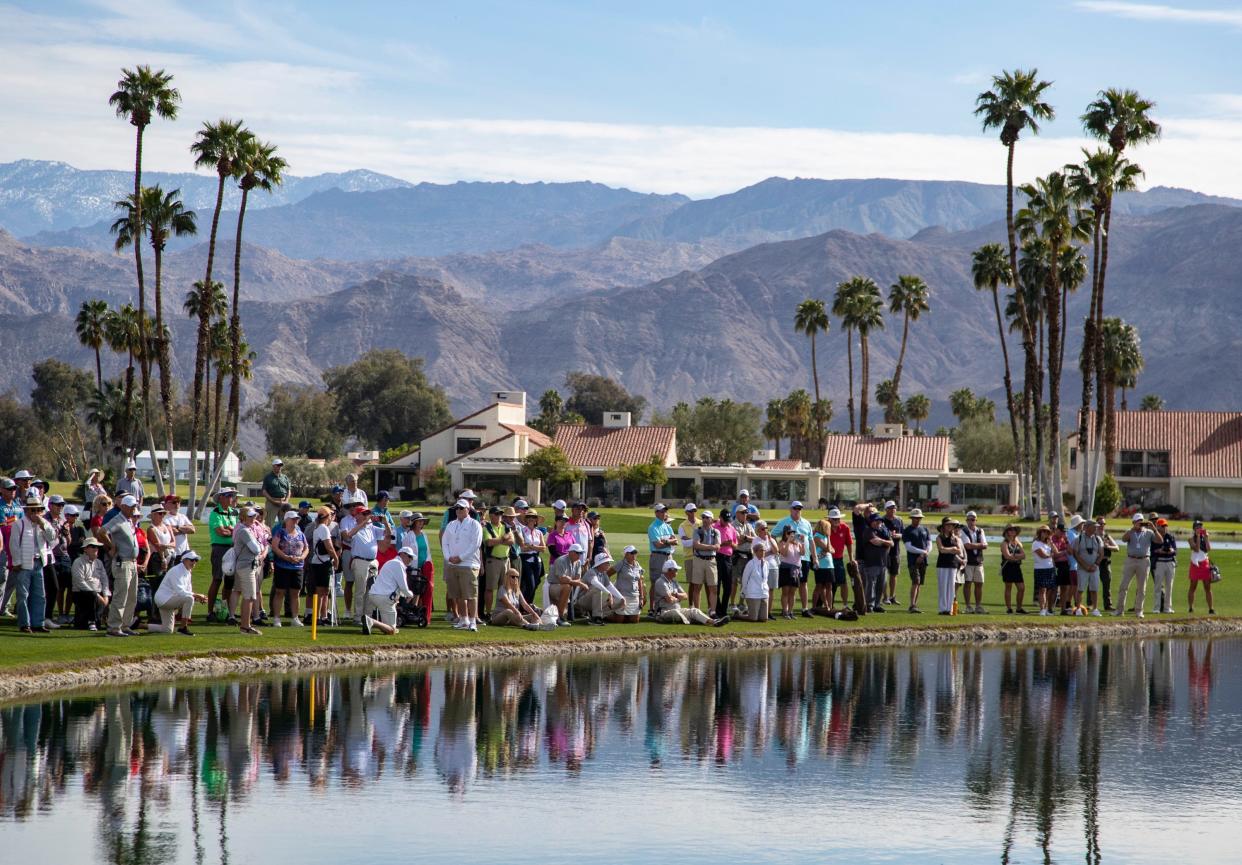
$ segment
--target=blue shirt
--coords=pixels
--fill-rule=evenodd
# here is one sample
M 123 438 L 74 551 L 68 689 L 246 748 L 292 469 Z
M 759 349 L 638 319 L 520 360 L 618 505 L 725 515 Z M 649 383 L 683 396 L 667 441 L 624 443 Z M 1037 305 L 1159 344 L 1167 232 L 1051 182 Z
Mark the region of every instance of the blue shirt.
M 1073 571 L 1077 572 L 1077 562 L 1076 558 L 1071 552 L 1080 533 L 1075 529 L 1067 528 L 1066 535 L 1067 540 L 1071 553 L 1068 560 L 1069 567 Z
M 676 546 L 658 546 L 657 541 L 666 538 L 673 538 L 674 534 L 671 524 L 657 517 L 650 525 L 647 533 L 649 541 L 649 553 L 661 552 L 671 554 L 674 550 Z
M 804 518 L 796 520 L 789 516 L 785 516 L 772 527 L 770 532 L 773 537 L 779 540 L 786 525 L 793 526 L 795 530 L 802 538 L 804 545 L 803 561 L 807 562 L 811 561 L 813 546 L 813 539 L 812 524 Z

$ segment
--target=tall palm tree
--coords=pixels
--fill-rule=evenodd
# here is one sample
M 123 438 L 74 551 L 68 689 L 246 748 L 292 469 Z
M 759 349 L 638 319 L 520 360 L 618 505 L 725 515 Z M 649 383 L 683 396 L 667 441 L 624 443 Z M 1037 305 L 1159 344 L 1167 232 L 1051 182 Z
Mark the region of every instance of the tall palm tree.
M 1015 227 L 1013 198 L 1015 148 L 1022 132 L 1027 129 L 1034 135 L 1038 135 L 1040 122 L 1055 119 L 1055 108 L 1045 100 L 1045 92 L 1052 86 L 1052 82 L 1038 79 L 1038 69 L 1027 70 L 1015 69 L 993 77 L 992 88 L 978 95 L 974 114 L 981 118 L 984 131 L 998 128 L 1001 143 L 1006 149 L 1006 222 L 1010 273 L 1018 273 L 1018 246 Z M 1035 396 L 1032 391 L 1036 370 L 1034 311 L 1026 309 L 1023 297 L 1018 293 L 1016 299 L 1024 357 L 1024 385 L 1021 409 L 1024 429 L 1022 463 L 1029 466 L 1032 458 L 1031 447 L 1030 422 Z M 1024 510 L 1030 503 L 1024 499 Z
M 906 416 L 915 423 L 916 433 L 922 433 L 922 422 L 926 420 L 930 413 L 931 401 L 925 394 L 915 394 L 906 399 L 904 408 Z
M 1021 462 L 1022 450 L 1018 427 L 1018 412 L 1014 397 L 1004 320 L 999 300 L 999 288 L 1002 284 L 1008 286 L 1013 283 L 1013 274 L 1004 249 L 999 243 L 989 243 L 978 248 L 972 255 L 972 275 L 976 290 L 990 289 L 994 303 L 994 310 L 1003 360 L 1003 377 L 1015 458 L 1019 461 L 1016 470 L 1020 480 L 1020 500 L 1025 511 L 1028 505 L 1029 492 L 1022 488 L 1021 480 L 1024 474 Z
M 821 394 L 818 376 L 816 345 L 816 336 L 820 333 L 828 333 L 830 321 L 824 302 L 819 299 L 807 299 L 800 303 L 795 312 L 795 332 L 809 336 L 811 348 L 811 359 L 816 406 L 821 405 Z M 816 464 L 822 466 L 826 439 L 822 411 L 815 411 L 817 441 L 816 452 Z
M 1104 319 L 1100 334 L 1106 360 L 1104 368 L 1105 394 L 1107 404 L 1111 407 L 1115 403 L 1116 390 L 1120 387 L 1123 391 L 1122 404 L 1125 411 L 1124 390 L 1134 387 L 1145 362 L 1141 350 L 1141 342 L 1136 328 L 1119 318 L 1109 317 Z M 1114 467 L 1116 454 L 1116 416 L 1114 411 L 1109 411 L 1106 418 L 1104 433 L 1104 461 L 1111 471 Z
M 199 285 L 223 285 L 213 280 L 213 270 L 219 222 L 226 180 L 236 177 L 238 154 L 243 142 L 254 137 L 241 122 L 225 118 L 214 124 L 204 123 L 191 147 L 196 167 L 214 170 L 218 177 L 217 191 L 208 244 L 205 276 Z M 201 432 L 207 425 L 207 413 L 204 402 L 207 398 L 207 384 L 210 380 L 208 368 L 210 353 L 207 343 L 211 324 L 211 309 L 202 306 L 197 313 L 198 322 L 192 404 L 190 466 L 196 465 Z M 191 471 L 188 511 L 194 511 L 197 494 L 198 472 Z
M 765 421 L 762 434 L 773 442 L 775 459 L 780 459 L 780 453 L 781 441 L 786 434 L 786 426 L 783 399 L 773 399 L 768 402 L 766 409 Z
M 122 443 L 122 456 L 132 456 L 133 428 L 133 418 L 131 412 L 137 405 L 134 389 L 134 358 L 143 350 L 142 329 L 137 311 L 132 304 L 126 304 L 120 308 L 110 311 L 106 325 L 106 337 L 110 348 L 117 353 L 125 353 L 127 360 L 123 389 L 119 429 L 112 437 Z
M 835 291 L 832 307 L 832 314 L 842 320 L 842 325 L 846 330 L 847 346 L 848 383 L 849 387 L 847 405 L 849 420 L 849 432 L 852 436 L 857 430 L 856 423 L 854 392 L 853 333 L 853 325 L 850 311 L 854 296 L 857 290 L 859 277 L 838 283 Z
M 231 368 L 232 354 L 229 323 L 226 317 L 222 316 L 213 321 L 210 330 L 208 363 L 214 359 L 216 366 L 214 396 L 210 405 L 211 412 L 208 449 L 211 455 L 209 462 L 212 471 L 208 473 L 208 479 L 222 459 L 225 446 L 226 431 L 222 412 L 226 402 L 224 394 L 224 382 L 226 375 Z M 204 505 L 209 502 L 204 498 Z
M 870 368 L 869 357 L 869 338 L 871 331 L 884 328 L 884 300 L 879 286 L 870 278 L 856 277 L 859 281 L 850 305 L 850 317 L 852 325 L 859 335 L 860 353 L 860 387 L 859 428 L 860 434 L 866 434 L 869 428 L 868 423 L 869 377 Z
M 138 290 L 138 321 L 145 341 L 146 316 L 145 289 L 141 244 L 137 241 L 145 227 L 142 215 L 142 157 L 144 131 L 155 116 L 170 120 L 176 119 L 180 98 L 180 92 L 172 86 L 173 76 L 163 70 L 154 70 L 148 65 L 140 65 L 131 70 L 122 68 L 122 76 L 108 100 L 118 117 L 125 118 L 135 129 L 135 155 L 134 186 L 131 199 L 132 209 L 124 207 L 123 201 L 117 205 L 128 212 L 135 238 L 133 242 Z M 149 405 L 150 363 L 148 357 L 141 362 L 144 422 L 149 446 L 154 457 L 154 442 L 150 427 Z
M 902 275 L 890 286 L 889 297 L 889 309 L 893 314 L 900 313 L 903 317 L 902 335 L 899 353 L 892 381 L 892 399 L 886 409 L 886 422 L 894 423 L 898 421 L 893 411 L 900 413 L 900 385 L 910 321 L 917 321 L 921 314 L 929 310 L 929 288 L 920 277 L 912 275 Z
M 875 391 L 875 398 L 877 403 L 885 409 L 885 421 L 889 423 L 902 423 L 905 419 L 905 404 L 901 401 L 892 379 L 884 379 L 877 384 Z
M 242 195 L 238 213 L 234 255 L 234 273 L 230 325 L 231 356 L 229 405 L 227 419 L 230 442 L 236 438 L 240 412 L 240 383 L 242 366 L 241 345 L 241 325 L 239 312 L 241 260 L 244 219 L 250 192 L 256 188 L 268 192 L 281 183 L 288 163 L 277 154 L 275 145 L 250 137 L 243 141 L 238 151 L 236 170 Z
M 148 354 L 158 361 L 166 447 L 168 455 L 169 489 L 175 489 L 175 467 L 171 455 L 174 449 L 173 432 L 169 341 L 163 315 L 162 276 L 163 255 L 170 236 L 190 236 L 197 232 L 196 213 L 186 210 L 179 196 L 179 189 L 165 193 L 158 185 L 142 189 L 141 201 L 117 202 L 128 211 L 129 216 L 118 219 L 112 227 L 117 236 L 115 247 L 119 250 L 135 242 L 134 220 L 141 218 L 142 228 L 147 235 L 153 251 L 155 317 L 151 350 Z M 148 382 L 144 382 L 143 402 L 149 402 Z M 163 486 L 157 471 L 157 493 L 163 495 Z
M 807 442 L 813 434 L 814 426 L 814 411 L 810 395 L 805 389 L 799 388 L 789 394 L 783 402 L 783 408 L 786 420 L 786 431 L 791 443 L 791 458 L 806 459 Z
M 93 350 L 95 356 L 96 376 L 96 387 L 99 392 L 103 390 L 101 358 L 101 349 L 107 341 L 107 322 L 111 311 L 106 301 L 99 299 L 83 301 L 75 318 L 75 331 L 80 344 Z M 106 429 L 101 423 L 98 427 L 102 459 L 106 455 L 102 452 L 106 447 Z
M 211 339 L 212 327 L 223 322 L 228 310 L 228 302 L 222 282 L 212 280 L 210 293 L 204 289 L 205 282 L 198 279 L 184 297 L 183 308 L 189 318 L 200 322 L 205 315 L 209 322 L 207 343 L 201 347 L 203 356 L 195 361 L 201 365 L 196 375 L 202 379 L 199 390 L 200 411 L 192 411 L 190 457 L 191 474 L 190 485 L 192 498 L 196 493 L 199 472 L 193 468 L 198 465 L 198 423 L 202 420 L 202 429 L 207 431 L 207 441 L 204 445 L 204 453 L 209 452 L 212 439 L 210 432 L 210 372 L 211 362 L 214 357 L 215 347 Z M 221 343 L 227 344 L 227 324 L 223 324 L 226 331 Z
M 1015 224 L 1024 239 L 1038 237 L 1047 244 L 1046 273 L 1044 287 L 1044 306 L 1047 323 L 1047 358 L 1049 393 L 1049 435 L 1051 451 L 1051 468 L 1049 509 L 1059 509 L 1063 504 L 1059 439 L 1060 431 L 1060 394 L 1062 351 L 1062 299 L 1065 289 L 1060 270 L 1063 250 L 1074 243 L 1086 241 L 1090 237 L 1091 211 L 1080 207 L 1064 172 L 1052 172 L 1047 176 L 1019 187 L 1027 199 L 1027 205 L 1015 216 Z

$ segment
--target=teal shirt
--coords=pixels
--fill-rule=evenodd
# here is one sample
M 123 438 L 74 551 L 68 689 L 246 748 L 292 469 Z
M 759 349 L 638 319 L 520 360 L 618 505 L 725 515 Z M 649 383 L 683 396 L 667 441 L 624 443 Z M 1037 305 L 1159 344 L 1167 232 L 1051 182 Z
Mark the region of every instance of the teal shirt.
M 804 545 L 803 561 L 808 562 L 812 561 L 813 543 L 813 531 L 812 524 L 804 518 L 796 520 L 789 516 L 781 518 L 771 529 L 770 534 L 779 541 L 786 525 L 791 525 L 802 538 Z
M 658 552 L 672 553 L 676 548 L 675 546 L 658 546 L 657 542 L 664 538 L 674 537 L 674 533 L 670 523 L 657 518 L 650 525 L 647 533 L 649 541 L 649 552 L 653 553 Z

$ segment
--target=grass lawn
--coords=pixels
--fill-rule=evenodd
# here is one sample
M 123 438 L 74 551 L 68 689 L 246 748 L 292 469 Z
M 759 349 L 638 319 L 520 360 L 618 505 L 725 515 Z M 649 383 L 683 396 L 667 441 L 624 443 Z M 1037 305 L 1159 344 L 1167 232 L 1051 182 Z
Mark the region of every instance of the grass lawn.
M 396 642 L 441 647 L 487 642 L 540 642 L 550 640 L 587 640 L 604 636 L 631 636 L 701 632 L 701 628 L 658 625 L 646 622 L 635 625 L 575 626 L 550 633 L 508 628 L 481 628 L 477 634 L 454 631 L 443 620 L 442 568 L 435 522 L 428 528 L 437 565 L 436 618 L 428 629 L 405 628 L 396 637 L 365 636 L 354 626 L 323 629 L 313 644 L 309 628 L 265 628 L 261 637 L 244 637 L 232 626 L 203 623 L 206 609 L 196 606 L 195 638 L 156 634 L 121 640 L 94 633 L 62 628 L 49 635 L 33 636 L 19 634 L 14 619 L 0 620 L 0 671 L 45 664 L 63 667 L 115 658 L 131 658 L 167 653 L 242 654 L 321 647 L 330 648 L 390 645 Z M 920 605 L 926 612 L 920 615 L 907 613 L 909 582 L 904 567 L 898 581 L 897 596 L 902 605 L 849 624 L 821 618 L 763 623 L 730 623 L 728 633 L 763 634 L 842 629 L 940 628 L 1006 622 L 1050 627 L 1085 621 L 1077 618 L 1005 615 L 997 549 L 994 544 L 986 556 L 985 607 L 1000 614 L 943 617 L 935 615 L 935 577 L 930 574 Z M 1215 586 L 1215 606 L 1218 616 L 1242 616 L 1242 551 L 1219 551 L 1213 557 L 1226 577 Z M 629 542 L 645 551 L 645 529 L 651 518 L 645 510 L 605 511 L 602 522 L 615 555 Z M 1148 615 L 1148 621 L 1186 618 L 1188 551 L 1180 550 L 1173 616 Z M 196 587 L 205 594 L 210 578 L 207 535 L 204 527 L 193 537 L 193 545 L 205 558 L 196 568 Z M 1033 579 L 1029 566 L 1026 570 L 1027 609 L 1038 608 L 1032 599 Z M 1195 616 L 1206 614 L 1207 607 L 1200 588 Z M 1120 561 L 1114 556 L 1114 592 L 1120 581 Z M 1148 610 L 1152 604 L 1149 581 Z

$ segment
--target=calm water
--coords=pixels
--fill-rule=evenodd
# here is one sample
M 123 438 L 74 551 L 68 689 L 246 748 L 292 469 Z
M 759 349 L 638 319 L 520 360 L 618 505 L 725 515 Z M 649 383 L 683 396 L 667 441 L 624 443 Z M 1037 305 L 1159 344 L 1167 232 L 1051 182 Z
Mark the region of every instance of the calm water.
M 1237 826 L 1242 817 L 1242 639 L 1023 648 L 652 656 L 625 660 L 563 659 L 174 686 L 0 708 L 0 862 L 575 862 L 1085 862 L 1239 862 Z

